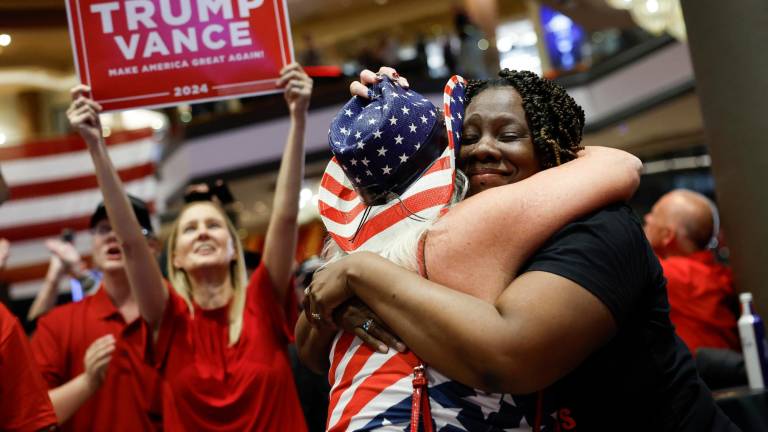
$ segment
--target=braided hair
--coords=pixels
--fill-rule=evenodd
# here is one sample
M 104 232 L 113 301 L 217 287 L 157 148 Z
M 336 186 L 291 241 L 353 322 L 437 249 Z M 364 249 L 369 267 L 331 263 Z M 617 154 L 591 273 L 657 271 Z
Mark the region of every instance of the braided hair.
M 534 149 L 543 170 L 577 158 L 577 152 L 584 147 L 580 145 L 585 119 L 584 111 L 566 91 L 557 83 L 540 77 L 529 71 L 518 71 L 505 69 L 499 72 L 499 78 L 488 80 L 470 80 L 467 86 L 466 95 L 467 107 L 473 98 L 488 88 L 505 87 L 513 87 L 521 96 L 522 104 L 532 136 Z

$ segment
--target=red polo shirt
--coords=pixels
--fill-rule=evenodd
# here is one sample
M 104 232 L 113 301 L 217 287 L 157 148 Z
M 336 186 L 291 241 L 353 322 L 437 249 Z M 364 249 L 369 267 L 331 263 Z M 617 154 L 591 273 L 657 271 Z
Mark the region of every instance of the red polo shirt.
M 297 311 L 296 299 L 291 289 L 284 305 L 277 304 L 267 270 L 261 264 L 252 276 L 247 289 L 242 331 L 239 340 L 230 347 L 228 343 L 228 306 L 208 311 L 195 306 L 193 316 L 184 300 L 171 289 L 156 345 L 166 386 L 163 401 L 164 425 L 165 431 L 257 431 L 304 432 L 306 427 L 296 390 L 287 353 L 287 346 L 292 340 Z
M 660 260 L 667 282 L 667 288 L 670 305 L 670 318 L 676 328 L 676 332 L 694 355 L 697 348 L 704 347 L 739 349 L 739 340 L 736 328 L 736 319 L 730 305 L 734 298 L 734 290 L 732 282 L 732 273 L 730 268 L 717 263 L 710 251 L 701 251 L 685 257 L 675 256 Z
M 107 334 L 115 335 L 117 344 L 101 387 L 86 401 L 62 427 L 63 431 L 146 431 L 156 429 L 160 419 L 160 379 L 155 370 L 144 361 L 148 338 L 146 325 L 140 317 L 127 324 L 102 285 L 97 292 L 81 301 L 57 307 L 38 320 L 37 329 L 32 339 L 32 348 L 39 368 L 49 388 L 59 387 L 84 372 L 84 358 L 86 350 L 96 339 Z
M 0 430 L 7 431 L 35 431 L 49 428 L 57 424 L 57 419 L 47 393 L 48 390 L 37 369 L 27 339 L 16 317 L 11 314 L 4 305 L 0 303 Z

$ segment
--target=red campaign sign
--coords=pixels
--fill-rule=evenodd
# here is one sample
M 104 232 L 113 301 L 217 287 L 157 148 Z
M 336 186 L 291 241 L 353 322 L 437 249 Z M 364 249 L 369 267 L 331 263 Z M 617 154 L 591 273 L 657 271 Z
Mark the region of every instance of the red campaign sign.
M 80 81 L 92 88 L 92 96 L 106 111 L 142 107 L 156 107 L 278 92 L 276 84 L 280 69 L 294 60 L 286 0 L 66 0 L 67 10 L 76 68 Z

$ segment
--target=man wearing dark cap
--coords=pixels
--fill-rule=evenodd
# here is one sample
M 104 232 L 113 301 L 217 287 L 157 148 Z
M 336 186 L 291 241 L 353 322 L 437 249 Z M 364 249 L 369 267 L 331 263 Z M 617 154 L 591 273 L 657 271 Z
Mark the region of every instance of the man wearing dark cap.
M 97 267 L 89 270 L 84 267 L 79 253 L 71 240 L 55 239 L 46 240 L 46 246 L 52 253 L 50 262 L 43 286 L 37 293 L 33 302 L 28 311 L 27 320 L 33 321 L 53 308 L 56 304 L 59 295 L 58 288 L 61 282 L 66 276 L 70 276 L 77 281 L 80 287 L 80 293 L 77 299 L 74 290 L 71 298 L 76 301 L 80 300 L 83 294 L 90 295 L 97 291 L 101 277 L 101 270 Z M 143 231 L 146 236 L 151 232 L 151 224 L 148 210 L 145 203 L 141 199 L 128 195 L 140 220 L 140 224 L 144 227 Z M 89 228 L 93 229 L 99 221 L 106 218 L 105 209 L 102 202 L 91 216 Z
M 32 349 L 39 368 L 49 388 L 49 395 L 63 430 L 153 430 L 160 418 L 155 395 L 159 393 L 159 378 L 145 362 L 146 345 L 150 338 L 146 326 L 139 315 L 138 306 L 132 295 L 124 266 L 123 251 L 111 226 L 102 202 L 91 217 L 92 249 L 93 264 L 103 272 L 103 278 L 97 292 L 81 301 L 55 308 L 38 320 L 37 329 L 32 339 Z M 149 243 L 157 252 L 159 248 L 154 237 L 147 206 L 142 200 L 131 197 L 133 209 Z

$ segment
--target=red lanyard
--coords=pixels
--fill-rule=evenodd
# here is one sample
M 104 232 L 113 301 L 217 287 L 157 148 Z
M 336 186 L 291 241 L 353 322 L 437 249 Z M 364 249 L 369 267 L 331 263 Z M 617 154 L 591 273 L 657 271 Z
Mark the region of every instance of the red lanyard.
M 419 419 L 423 419 L 424 428 L 424 432 L 432 432 L 432 418 L 430 408 L 430 404 L 427 386 L 427 378 L 425 374 L 425 367 L 423 363 L 418 366 L 414 367 L 414 376 L 412 381 L 413 387 L 411 423 L 411 432 L 418 432 Z

